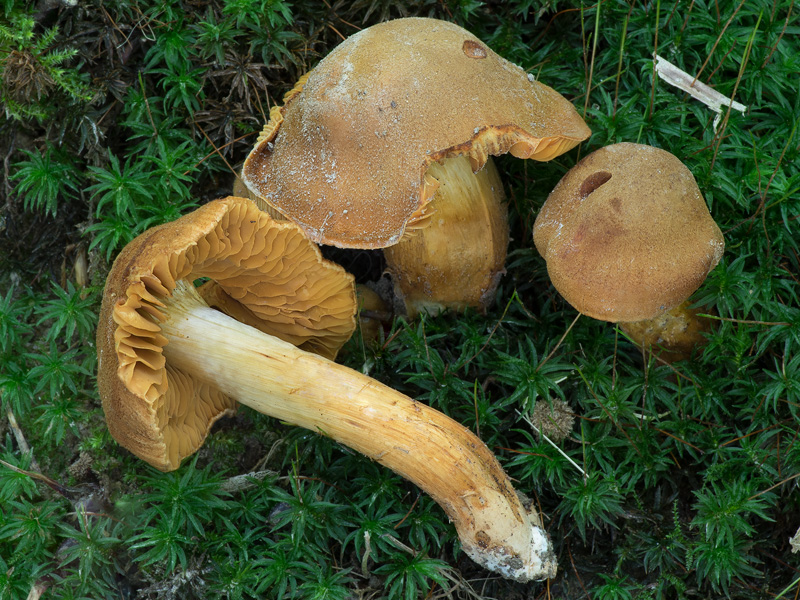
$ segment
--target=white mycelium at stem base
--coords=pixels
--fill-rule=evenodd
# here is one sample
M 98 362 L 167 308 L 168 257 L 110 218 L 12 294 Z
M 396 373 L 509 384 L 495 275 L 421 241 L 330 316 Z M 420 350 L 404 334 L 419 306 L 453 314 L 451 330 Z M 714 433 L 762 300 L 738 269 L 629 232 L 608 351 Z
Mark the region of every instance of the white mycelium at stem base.
M 162 334 L 169 340 L 163 350 L 168 363 L 209 383 L 234 399 L 263 413 L 321 433 L 362 453 L 418 485 L 440 505 L 454 523 L 466 553 L 479 564 L 508 578 L 525 581 L 555 576 L 556 563 L 549 540 L 535 511 L 524 505 L 493 455 L 472 432 L 443 414 L 400 393 L 360 373 L 258 331 L 208 307 L 189 284 L 179 282 L 171 298 L 165 298 L 167 320 L 161 323 Z

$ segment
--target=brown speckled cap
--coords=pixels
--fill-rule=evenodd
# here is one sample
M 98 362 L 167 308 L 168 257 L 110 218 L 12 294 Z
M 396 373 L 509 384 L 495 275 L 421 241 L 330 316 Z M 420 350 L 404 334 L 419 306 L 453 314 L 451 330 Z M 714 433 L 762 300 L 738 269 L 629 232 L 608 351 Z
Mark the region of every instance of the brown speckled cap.
M 176 221 L 147 230 L 125 247 L 114 263 L 106 283 L 97 333 L 98 385 L 109 430 L 119 443 L 160 470 L 175 470 L 183 459 L 201 446 L 215 420 L 234 411 L 236 403 L 220 391 L 169 364 L 161 351 L 167 343 L 159 324 L 164 320 L 165 301 L 180 280 L 193 281 L 207 276 L 215 283 L 204 294 L 231 316 L 293 344 L 331 358 L 354 331 L 356 305 L 353 278 L 340 267 L 323 259 L 318 250 L 293 223 L 277 223 L 248 200 L 232 197 L 209 203 Z
M 580 312 L 597 319 L 615 322 L 638 321 L 652 318 L 686 300 L 700 285 L 722 256 L 725 244 L 721 232 L 711 216 L 693 175 L 678 158 L 666 151 L 649 146 L 630 143 L 619 143 L 602 148 L 587 156 L 571 169 L 554 188 L 537 217 L 534 227 L 534 243 L 547 264 L 548 273 L 555 287 L 567 301 Z
M 379 248 L 397 243 L 407 228 L 418 226 L 426 218 L 425 209 L 439 183 L 425 172 L 432 162 L 456 155 L 468 155 L 474 171 L 480 170 L 488 156 L 510 152 L 516 157 L 549 160 L 570 149 L 590 135 L 590 131 L 569 101 L 513 64 L 500 57 L 469 32 L 449 22 L 424 18 L 409 18 L 390 21 L 363 30 L 341 43 L 287 94 L 284 106 L 271 111 L 270 120 L 244 165 L 242 177 L 248 187 L 271 206 L 301 226 L 313 241 L 344 247 Z

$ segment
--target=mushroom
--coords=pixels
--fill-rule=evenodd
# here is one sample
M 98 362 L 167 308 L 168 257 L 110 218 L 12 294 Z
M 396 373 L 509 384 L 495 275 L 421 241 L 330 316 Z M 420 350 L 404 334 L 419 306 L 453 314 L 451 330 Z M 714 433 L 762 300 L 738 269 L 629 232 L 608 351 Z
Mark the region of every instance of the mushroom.
M 657 317 L 688 299 L 719 261 L 724 250 L 724 239 L 708 208 L 692 174 L 678 158 L 664 150 L 641 144 L 619 143 L 604 147 L 585 157 L 564 176 L 549 195 L 534 223 L 534 244 L 546 261 L 548 274 L 559 293 L 581 313 L 596 319 L 615 322 L 637 322 Z
M 352 278 L 336 265 L 323 260 L 317 247 L 291 222 L 277 222 L 246 199 L 231 197 L 210 203 L 176 221 L 148 230 L 123 249 L 109 273 L 103 299 L 98 334 L 98 385 L 110 433 L 122 445 L 160 470 L 172 470 L 201 445 L 213 423 L 241 403 L 265 414 L 327 435 L 397 472 L 431 495 L 454 523 L 465 552 L 479 564 L 506 577 L 522 581 L 552 577 L 557 569 L 549 539 L 535 510 L 514 489 L 494 455 L 472 432 L 443 414 L 349 368 L 301 348 L 309 346 L 331 357 L 353 331 L 356 303 Z M 208 307 L 193 284 L 199 278 L 211 278 L 224 294 L 222 304 L 233 316 Z M 244 314 L 250 325 L 233 318 Z
M 284 106 L 271 109 L 270 119 L 243 166 L 242 180 L 264 203 L 300 225 L 313 241 L 341 247 L 371 249 L 400 245 L 387 254 L 388 268 L 398 283 L 410 314 L 421 308 L 476 306 L 483 309 L 491 300 L 505 260 L 508 235 L 502 186 L 490 163 L 490 156 L 509 152 L 517 157 L 549 160 L 570 149 L 591 133 L 570 102 L 517 66 L 499 57 L 472 34 L 452 23 L 428 18 L 405 18 L 374 25 L 349 37 L 331 52 L 284 97 Z

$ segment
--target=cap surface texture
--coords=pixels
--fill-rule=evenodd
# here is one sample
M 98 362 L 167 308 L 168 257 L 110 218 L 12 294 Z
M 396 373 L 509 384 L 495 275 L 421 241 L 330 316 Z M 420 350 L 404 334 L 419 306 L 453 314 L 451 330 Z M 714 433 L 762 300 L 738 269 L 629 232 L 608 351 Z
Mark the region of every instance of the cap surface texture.
M 408 18 L 385 22 L 363 30 L 343 41 L 288 93 L 283 107 L 271 110 L 269 123 L 244 165 L 242 177 L 247 186 L 274 208 L 301 226 L 313 241 L 344 247 L 378 248 L 392 245 L 425 216 L 425 207 L 437 188 L 437 181 L 425 173 L 430 163 L 452 156 L 469 155 L 474 172 L 482 167 L 488 156 L 510 152 L 518 157 L 550 160 L 588 137 L 591 132 L 569 102 L 553 89 L 536 81 L 522 69 L 500 57 L 468 31 L 449 22 L 424 18 Z
M 661 149 L 639 144 L 621 143 L 604 147 L 587 156 L 568 172 L 551 192 L 537 217 L 534 227 L 534 243 L 547 264 L 548 274 L 559 293 L 579 312 L 597 319 L 615 322 L 637 321 L 652 318 L 680 304 L 696 290 L 720 259 L 724 250 L 724 240 L 690 171 L 677 157 Z

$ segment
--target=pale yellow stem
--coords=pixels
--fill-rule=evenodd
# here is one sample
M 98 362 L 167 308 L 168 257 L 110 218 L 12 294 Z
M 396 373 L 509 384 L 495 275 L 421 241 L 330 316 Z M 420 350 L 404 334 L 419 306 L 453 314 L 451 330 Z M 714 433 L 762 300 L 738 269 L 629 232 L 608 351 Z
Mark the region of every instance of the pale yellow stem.
M 435 314 L 446 308 L 461 310 L 470 307 L 485 311 L 492 303 L 498 283 L 505 270 L 509 228 L 502 182 L 491 157 L 478 173 L 473 173 L 469 157 L 465 155 L 446 159 L 429 167 L 426 174 L 438 181 L 439 186 L 427 210 L 431 214 L 424 220 L 424 226 L 411 230 L 398 244 L 384 249 L 388 271 L 394 280 L 396 293 L 400 296 L 410 317 L 422 312 Z
M 479 564 L 508 578 L 525 581 L 555 576 L 556 564 L 549 540 L 535 511 L 523 503 L 492 453 L 473 433 L 449 417 L 386 386 L 365 375 L 260 332 L 206 306 L 190 286 L 180 286 L 168 302 L 168 320 L 160 326 L 169 343 L 163 350 L 168 362 L 207 381 L 236 400 L 260 412 L 321 433 L 365 455 L 405 477 L 431 496 L 454 523 L 465 552 Z

